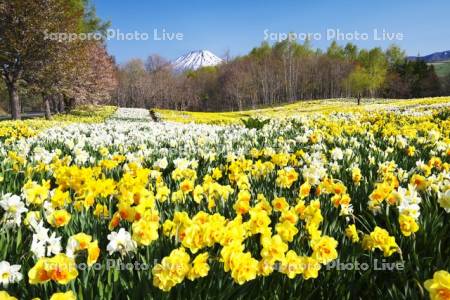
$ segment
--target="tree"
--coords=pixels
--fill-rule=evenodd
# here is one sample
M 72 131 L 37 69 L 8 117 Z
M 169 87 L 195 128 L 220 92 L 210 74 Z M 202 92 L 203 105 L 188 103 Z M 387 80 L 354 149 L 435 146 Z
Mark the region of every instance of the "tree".
M 10 102 L 10 109 L 13 119 L 20 119 L 20 103 L 18 91 L 19 85 L 23 75 L 24 70 L 31 66 L 34 62 L 42 57 L 42 50 L 44 46 L 44 41 L 42 28 L 34 28 L 34 24 L 38 24 L 40 19 L 44 17 L 40 8 L 41 1 L 7 1 L 3 0 L 0 5 L 0 69 L 8 91 Z
M 385 55 L 380 48 L 374 48 L 369 51 L 365 50 L 360 51 L 358 61 L 361 66 L 368 77 L 368 86 L 367 90 L 372 98 L 374 97 L 376 92 L 382 87 L 385 81 L 387 73 L 387 60 Z
M 404 93 L 404 97 L 411 98 L 437 96 L 442 93 L 440 81 L 435 72 L 434 67 L 429 65 L 425 62 L 420 60 L 414 61 L 406 61 L 406 60 L 394 68 L 393 72 L 397 73 L 406 87 L 406 93 Z
M 146 72 L 144 62 L 139 59 L 134 59 L 121 68 L 119 72 L 119 80 L 120 82 L 119 87 L 120 99 L 125 103 L 120 104 L 129 107 L 144 107 L 145 103 L 145 99 L 146 91 L 149 81 L 148 73 Z
M 260 47 L 253 48 L 249 55 L 248 55 L 251 62 L 251 67 L 252 77 L 255 81 L 255 85 L 257 88 L 256 92 L 258 93 L 257 99 L 259 103 L 252 103 L 252 107 L 256 104 L 260 104 L 267 105 L 272 104 L 274 99 L 273 95 L 277 93 L 277 86 L 279 83 L 277 71 L 275 66 L 275 62 L 274 58 L 272 54 L 272 48 L 267 42 L 263 42 Z
M 228 105 L 228 109 L 232 110 L 235 108 L 242 111 L 248 103 L 251 103 L 252 93 L 253 88 L 251 75 L 249 69 L 249 63 L 247 59 L 237 59 L 222 67 L 218 78 L 219 86 L 219 93 Z M 220 109 L 224 106 L 223 101 L 217 101 L 217 108 Z
M 4 114 L 6 113 L 6 109 L 5 109 L 7 101 L 6 98 L 7 98 L 7 94 L 6 87 L 3 81 L 0 81 L 0 114 Z
M 412 96 L 417 98 L 422 97 L 429 97 L 436 96 L 440 95 L 441 91 L 441 87 L 439 79 L 436 73 L 433 65 L 429 65 L 423 61 L 418 61 L 412 63 L 414 67 L 413 70 L 415 79 L 411 88 Z
M 386 51 L 386 58 L 388 63 L 390 67 L 393 67 L 398 66 L 405 62 L 406 58 L 406 54 L 404 50 L 395 45 L 391 45 Z
M 345 47 L 344 48 L 344 57 L 349 61 L 354 61 L 357 59 L 358 53 L 358 47 L 355 45 L 351 43 L 347 43 Z
M 244 56 L 234 58 L 219 66 L 181 73 L 173 73 L 165 60 L 157 55 L 151 55 L 145 64 L 133 62 L 120 68 L 119 85 L 115 97 L 123 105 L 182 109 L 206 111 L 240 110 L 261 105 L 271 105 L 305 99 L 317 99 L 355 96 L 361 103 L 361 98 L 366 96 L 375 97 L 387 96 L 392 97 L 408 97 L 420 93 L 424 95 L 436 94 L 436 80 L 430 67 L 423 68 L 406 62 L 404 52 L 394 45 L 383 51 L 379 48 L 360 50 L 354 45 L 350 43 L 343 48 L 335 42 L 325 51 L 313 50 L 307 40 L 303 45 L 291 40 L 283 40 L 273 44 L 263 43 Z
M 0 7 L 0 69 L 8 90 L 10 101 L 11 113 L 13 119 L 20 119 L 20 101 L 18 91 L 19 86 L 27 74 L 32 74 L 42 68 L 42 63 L 49 60 L 53 53 L 55 42 L 50 41 L 45 38 L 47 32 L 61 32 L 53 30 L 58 28 L 58 21 L 60 21 L 60 8 L 63 4 L 63 0 L 51 0 L 47 1 L 43 0 L 30 1 L 10 0 L 3 3 Z
M 81 76 L 74 78 L 75 82 L 72 89 L 66 92 L 69 95 L 77 100 L 77 104 L 83 103 L 100 104 L 109 103 L 113 92 L 116 88 L 118 83 L 116 65 L 113 57 L 108 54 L 104 45 L 99 42 L 91 41 L 86 44 L 87 57 L 83 68 L 81 68 Z
M 161 56 L 157 54 L 151 54 L 147 59 L 145 65 L 147 72 L 153 72 L 158 71 L 164 68 L 168 68 L 170 64 L 166 59 Z
M 357 104 L 360 105 L 361 98 L 363 94 L 371 88 L 371 77 L 368 73 L 366 69 L 362 68 L 361 66 L 357 66 L 354 71 L 350 74 L 347 80 L 347 84 L 349 85 L 353 95 L 357 98 Z
M 345 56 L 345 51 L 342 47 L 338 45 L 336 41 L 333 41 L 330 45 L 327 50 L 327 56 L 334 59 L 343 59 Z
M 52 39 L 46 39 L 46 54 L 42 56 L 42 60 L 34 62 L 33 67 L 24 72 L 23 78 L 27 84 L 29 89 L 42 96 L 44 106 L 44 110 L 46 119 L 51 119 L 51 108 L 50 103 L 54 95 L 61 93 L 66 89 L 73 84 L 72 75 L 75 67 L 79 67 L 80 59 L 74 60 L 73 57 L 80 57 L 83 52 L 85 43 L 79 40 L 75 41 L 60 41 Z M 52 0 L 45 9 L 52 17 L 42 24 L 46 31 L 52 33 L 66 33 L 77 32 L 79 29 L 79 22 L 83 15 L 83 10 L 73 5 L 75 2 L 58 1 Z
M 107 24 L 103 24 L 95 15 L 95 10 L 88 7 L 89 3 L 85 0 L 1 0 L 0 5 L 0 70 L 8 90 L 10 100 L 11 112 L 13 119 L 20 119 L 20 101 L 18 91 L 19 85 L 29 83 L 34 88 L 42 90 L 46 93 L 51 93 L 53 88 L 59 87 L 58 77 L 65 68 L 57 65 L 70 61 L 74 62 L 72 53 L 70 58 L 66 54 L 71 52 L 66 49 L 71 48 L 67 42 L 60 42 L 47 38 L 49 33 L 71 33 L 90 32 L 94 30 L 103 30 Z M 45 105 L 48 109 L 46 100 L 44 100 Z
M 449 96 L 450 94 L 450 73 L 442 79 L 443 92 L 445 96 L 446 95 Z

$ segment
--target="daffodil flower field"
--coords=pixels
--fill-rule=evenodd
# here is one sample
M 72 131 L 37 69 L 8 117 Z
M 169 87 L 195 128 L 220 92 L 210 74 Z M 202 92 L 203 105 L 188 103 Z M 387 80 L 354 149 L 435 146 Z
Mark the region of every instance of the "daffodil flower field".
M 220 115 L 205 114 L 209 124 L 175 122 L 180 114 L 158 110 L 162 122 L 153 122 L 149 110 L 105 107 L 85 116 L 81 114 L 48 121 L 0 122 L 0 299 L 378 299 L 450 299 L 450 98 L 372 103 L 359 107 L 332 101 L 299 111 L 296 105 L 284 109 L 247 112 L 245 116 L 264 118 L 256 127 L 242 125 L 243 113 L 228 114 L 221 126 Z M 203 115 L 186 114 L 180 117 L 194 121 Z

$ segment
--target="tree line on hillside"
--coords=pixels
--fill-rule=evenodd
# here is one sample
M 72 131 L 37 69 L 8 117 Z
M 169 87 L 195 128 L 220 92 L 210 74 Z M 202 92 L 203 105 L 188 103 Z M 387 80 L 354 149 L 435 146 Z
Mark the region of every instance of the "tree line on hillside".
M 355 97 L 359 101 L 362 97 L 411 98 L 445 95 L 450 95 L 450 78 L 438 79 L 433 66 L 421 61 L 408 61 L 404 52 L 398 46 L 391 46 L 385 52 L 381 48 L 361 49 L 350 43 L 343 47 L 333 42 L 326 51 L 314 50 L 308 42 L 301 44 L 294 41 L 285 40 L 271 45 L 265 42 L 255 48 L 247 55 L 233 59 L 214 67 L 205 67 L 195 71 L 187 71 L 181 74 L 174 71 L 167 60 L 158 55 L 151 55 L 145 62 L 135 58 L 119 68 L 119 85 L 113 97 L 115 103 L 122 106 L 141 107 L 155 107 L 186 110 L 213 111 L 238 110 L 260 106 L 268 106 L 305 99 L 318 99 Z
M 44 108 L 46 117 L 50 119 L 51 111 L 60 112 L 77 104 L 84 103 L 109 103 L 111 99 L 111 94 L 117 86 L 116 65 L 113 58 L 107 53 L 102 39 L 85 38 L 88 33 L 95 33 L 104 38 L 108 24 L 101 21 L 95 14 L 95 10 L 88 0 L 0 0 L 0 72 L 3 82 L 0 86 L 7 95 L 10 113 L 14 119 L 20 119 L 24 106 L 35 107 L 38 100 L 40 106 Z M 71 40 L 64 38 L 64 34 L 77 34 L 77 37 Z M 60 34 L 55 38 L 55 34 Z

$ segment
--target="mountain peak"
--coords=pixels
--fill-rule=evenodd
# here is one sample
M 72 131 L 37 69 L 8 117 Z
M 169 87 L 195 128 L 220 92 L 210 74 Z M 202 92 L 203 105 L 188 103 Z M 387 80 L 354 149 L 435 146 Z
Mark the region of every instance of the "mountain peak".
M 211 66 L 215 66 L 222 63 L 224 61 L 215 55 L 209 50 L 194 50 L 178 58 L 172 62 L 173 68 L 177 71 L 196 70 L 203 67 Z
M 428 63 L 430 63 L 446 61 L 450 60 L 450 50 L 448 50 L 446 51 L 433 53 L 429 55 L 423 56 L 412 56 L 408 57 L 409 60 L 414 61 L 418 60 L 422 60 Z

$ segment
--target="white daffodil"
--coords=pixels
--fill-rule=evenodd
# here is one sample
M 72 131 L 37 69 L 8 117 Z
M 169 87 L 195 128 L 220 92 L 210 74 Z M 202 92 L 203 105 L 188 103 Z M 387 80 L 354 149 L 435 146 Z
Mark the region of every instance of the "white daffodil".
M 54 231 L 49 238 L 47 240 L 47 256 L 50 256 L 55 255 L 61 253 L 62 249 L 61 244 L 61 237 L 56 237 L 56 233 Z
M 25 202 L 22 202 L 20 196 L 9 194 L 2 195 L 2 200 L 0 201 L 0 205 L 5 211 L 4 217 L 8 225 L 15 225 L 20 226 L 22 219 L 22 214 L 29 210 L 25 207 Z
M 1 263 L 0 261 L 0 284 L 6 287 L 10 284 L 12 283 L 16 283 L 22 280 L 23 276 L 21 272 L 20 274 L 21 265 L 10 265 L 10 263 L 6 261 L 2 261 Z
M 36 235 L 33 235 L 33 238 L 31 246 L 31 250 L 35 256 L 37 258 L 41 258 L 46 256 L 46 241 L 40 240 L 37 237 L 36 239 Z
M 417 220 L 420 215 L 420 208 L 419 204 L 421 203 L 421 199 L 413 185 L 409 185 L 407 189 L 399 187 L 397 191 L 397 195 L 399 199 L 399 203 L 398 208 L 400 214 L 408 215 Z
M 334 148 L 331 152 L 331 158 L 334 160 L 342 160 L 343 158 L 343 154 L 344 156 L 342 149 L 338 147 Z
M 447 189 L 446 191 L 438 194 L 438 201 L 441 207 L 448 213 L 450 213 L 450 189 Z
M 153 165 L 153 166 L 163 170 L 167 168 L 168 164 L 168 162 L 166 158 L 164 158 L 166 157 L 162 158 L 156 161 Z
M 107 250 L 111 256 L 114 252 L 118 252 L 122 255 L 124 255 L 131 251 L 134 251 L 136 248 L 136 242 L 131 238 L 131 234 L 123 228 L 119 228 L 121 229 L 117 232 L 111 232 L 107 237 L 110 242 L 109 242 L 107 246 Z
M 76 148 L 74 152 L 75 152 L 75 161 L 78 165 L 82 165 L 88 161 L 89 157 L 89 153 L 86 151 L 80 148 Z
M 36 257 L 37 258 L 59 254 L 62 250 L 61 243 L 61 237 L 57 237 L 54 231 L 49 237 L 49 229 L 44 227 L 43 222 L 38 223 L 33 220 L 30 224 L 35 233 L 33 235 L 31 250 Z

